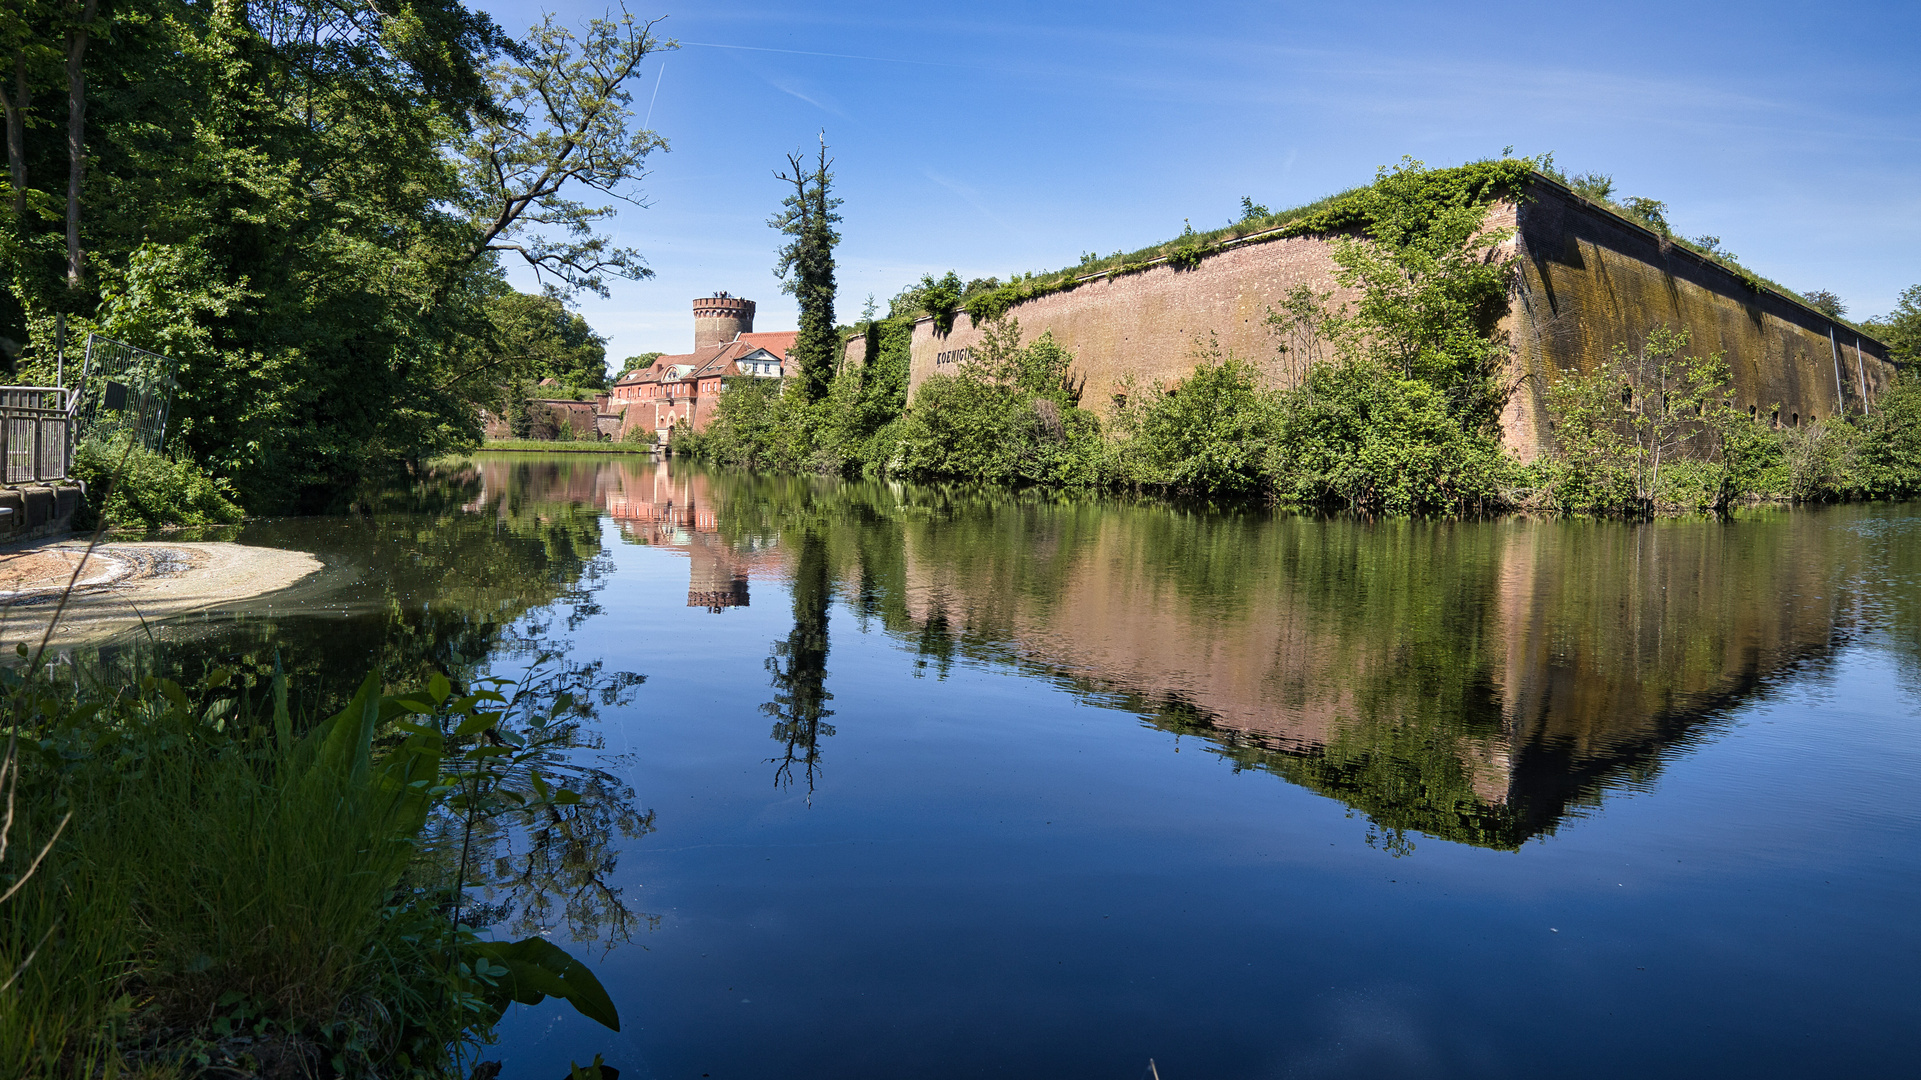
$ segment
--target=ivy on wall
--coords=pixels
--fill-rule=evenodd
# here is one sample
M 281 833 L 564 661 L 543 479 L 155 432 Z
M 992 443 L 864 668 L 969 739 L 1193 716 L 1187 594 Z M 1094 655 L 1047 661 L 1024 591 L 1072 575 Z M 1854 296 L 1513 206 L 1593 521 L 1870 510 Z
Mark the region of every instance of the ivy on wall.
M 1486 204 L 1520 193 L 1546 159 L 1503 158 L 1432 170 L 1408 159 L 1395 169 L 1381 168 L 1375 182 L 1300 207 L 1269 213 L 1244 213 L 1242 219 L 1220 229 L 1197 231 L 1189 225 L 1175 240 L 1105 257 L 1089 254 L 1075 267 L 1037 274 L 1027 272 L 1005 283 L 990 279 L 963 284 L 954 272 L 939 280 L 930 275 L 895 298 L 893 315 L 933 315 L 939 333 L 950 333 L 956 312 L 964 309 L 978 326 L 997 320 L 1018 304 L 1076 288 L 1090 281 L 1141 272 L 1163 264 L 1178 270 L 1194 270 L 1206 259 L 1240 243 L 1329 234 L 1373 234 L 1384 228 L 1403 238 L 1429 225 L 1445 208 Z M 1247 211 L 1266 210 L 1244 199 Z

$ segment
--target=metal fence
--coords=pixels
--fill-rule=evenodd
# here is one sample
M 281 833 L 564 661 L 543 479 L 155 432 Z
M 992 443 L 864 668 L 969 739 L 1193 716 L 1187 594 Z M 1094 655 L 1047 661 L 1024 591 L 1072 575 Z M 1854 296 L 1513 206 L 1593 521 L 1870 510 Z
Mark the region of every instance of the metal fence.
M 87 439 L 121 446 L 128 437 L 147 450 L 158 452 L 163 446 L 174 384 L 172 359 L 97 335 L 89 335 L 81 377 L 73 387 L 0 387 L 0 461 L 6 485 L 66 479 L 77 444 Z
M 70 393 L 59 388 L 31 387 L 0 387 L 0 461 L 4 461 L 4 483 L 16 484 L 63 479 L 68 473 L 72 451 Z
M 76 439 L 118 444 L 129 435 L 143 448 L 157 452 L 162 448 L 174 386 L 172 359 L 97 335 L 89 335 L 82 374 L 72 401 Z

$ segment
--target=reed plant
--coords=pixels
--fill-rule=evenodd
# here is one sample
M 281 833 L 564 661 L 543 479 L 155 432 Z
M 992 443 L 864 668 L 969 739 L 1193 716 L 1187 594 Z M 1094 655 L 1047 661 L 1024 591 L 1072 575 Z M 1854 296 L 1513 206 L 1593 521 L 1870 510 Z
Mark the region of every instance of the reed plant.
M 191 687 L 149 677 L 133 687 L 61 686 L 43 677 L 4 671 L 6 701 L 20 748 L 10 776 L 23 796 L 11 825 L 9 852 L 47 850 L 31 876 L 12 856 L 0 868 L 0 968 L 13 976 L 0 1010 L 0 1074 L 11 1077 L 203 1075 L 441 1077 L 460 1075 L 509 1003 L 562 996 L 592 1017 L 617 1028 L 614 1008 L 590 972 L 542 938 L 516 943 L 487 942 L 460 916 L 472 830 L 487 819 L 578 801 L 528 765 L 541 753 L 543 723 L 507 723 L 517 701 L 494 687 L 459 696 L 443 677 L 412 695 L 385 695 L 370 677 L 343 711 L 317 724 L 299 724 L 289 707 L 284 676 L 251 690 L 216 670 Z M 422 841 L 436 816 L 455 825 L 438 833 L 462 840 L 452 852 Z

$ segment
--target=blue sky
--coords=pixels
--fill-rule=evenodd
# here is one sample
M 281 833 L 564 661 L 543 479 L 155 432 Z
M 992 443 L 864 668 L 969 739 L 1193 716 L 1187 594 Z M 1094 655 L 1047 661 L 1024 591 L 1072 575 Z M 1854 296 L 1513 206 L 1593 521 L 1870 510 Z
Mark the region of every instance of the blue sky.
M 770 272 L 778 237 L 764 224 L 784 193 L 771 173 L 826 129 L 845 217 L 839 258 L 841 322 L 853 322 L 870 292 L 879 303 L 926 272 L 994 276 L 1071 265 L 1086 251 L 1128 250 L 1235 217 L 1241 195 L 1280 209 L 1361 183 L 1406 154 L 1439 166 L 1500 153 L 1554 153 L 1564 169 L 1611 173 L 1618 193 L 1663 199 L 1678 233 L 1715 235 L 1748 266 L 1793 288 L 1834 290 L 1857 318 L 1885 313 L 1921 273 L 1921 3 L 1323 4 L 1178 3 L 682 3 L 630 4 L 682 47 L 650 63 L 635 91 L 635 111 L 671 142 L 642 185 L 650 208 L 624 208 L 614 230 L 646 256 L 656 276 L 578 304 L 617 359 L 634 352 L 691 348 L 691 299 L 722 288 L 758 301 L 757 330 L 793 329 L 796 311 Z M 539 19 L 542 6 L 486 0 L 478 4 L 516 33 Z M 564 0 L 545 7 L 577 23 L 607 5 Z

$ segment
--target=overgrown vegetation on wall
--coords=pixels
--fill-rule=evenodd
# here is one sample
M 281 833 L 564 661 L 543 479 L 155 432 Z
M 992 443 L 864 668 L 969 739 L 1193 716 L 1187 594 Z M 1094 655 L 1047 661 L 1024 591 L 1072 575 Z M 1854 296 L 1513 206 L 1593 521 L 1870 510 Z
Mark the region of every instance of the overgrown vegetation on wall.
M 1381 180 L 1397 176 L 1406 196 L 1405 184 L 1414 178 L 1462 193 L 1484 205 L 1497 197 L 1517 191 L 1546 159 L 1504 159 L 1476 162 L 1456 168 L 1430 170 L 1409 159 L 1393 170 L 1382 169 L 1375 184 L 1356 188 L 1298 207 L 1273 212 L 1244 198 L 1242 218 L 1220 228 L 1198 231 L 1188 225 L 1177 238 L 1130 252 L 1116 252 L 1106 256 L 1087 252 L 1076 266 L 1052 271 L 1020 273 L 1003 282 L 993 277 L 964 282 L 952 271 L 940 279 L 929 275 L 893 298 L 889 314 L 895 317 L 933 316 L 943 331 L 951 327 L 954 315 L 963 309 L 979 324 L 993 321 L 1018 304 L 1041 296 L 1067 291 L 1098 276 L 1137 273 L 1164 262 L 1178 269 L 1192 269 L 1227 244 L 1253 237 L 1282 238 L 1322 234 L 1364 232 L 1396 196 L 1380 191 Z
M 1643 342 L 1623 343 L 1601 371 L 1559 379 L 1549 393 L 1558 451 L 1525 467 L 1501 443 L 1498 419 L 1507 391 L 1500 378 L 1508 343 L 1499 334 L 1515 267 L 1497 254 L 1509 233 L 1486 227 L 1486 205 L 1521 188 L 1545 162 L 1507 159 L 1436 170 L 1407 159 L 1374 181 L 1298 215 L 1257 218 L 1291 232 L 1331 235 L 1338 282 L 1356 299 L 1344 305 L 1300 287 L 1267 317 L 1287 384 L 1275 385 L 1252 358 L 1224 355 L 1211 338 L 1195 341 L 1192 373 L 1174 386 L 1125 386 L 1114 402 L 1083 403 L 1070 375 L 1072 357 L 1048 336 L 1027 342 L 1007 307 L 1072 281 L 1058 277 L 999 284 L 930 277 L 895 300 L 892 317 L 865 326 L 872 365 L 821 402 L 806 406 L 765 385 L 728 392 L 708 433 L 676 440 L 679 451 L 742 464 L 1060 488 L 1133 490 L 1173 496 L 1416 515 L 1481 513 L 1516 508 L 1634 514 L 1668 510 L 1722 511 L 1749 500 L 1900 496 L 1921 490 L 1921 424 L 1909 419 L 1916 392 L 1902 383 L 1869 415 L 1781 429 L 1736 409 L 1724 358 L 1691 353 L 1686 327 L 1662 328 Z M 949 321 L 962 309 L 977 317 L 984 336 L 953 372 L 928 377 L 898 420 L 912 318 L 925 311 Z M 1221 235 L 1188 231 L 1175 246 L 1194 259 Z M 1905 318 L 1921 327 L 1920 291 L 1911 290 Z

